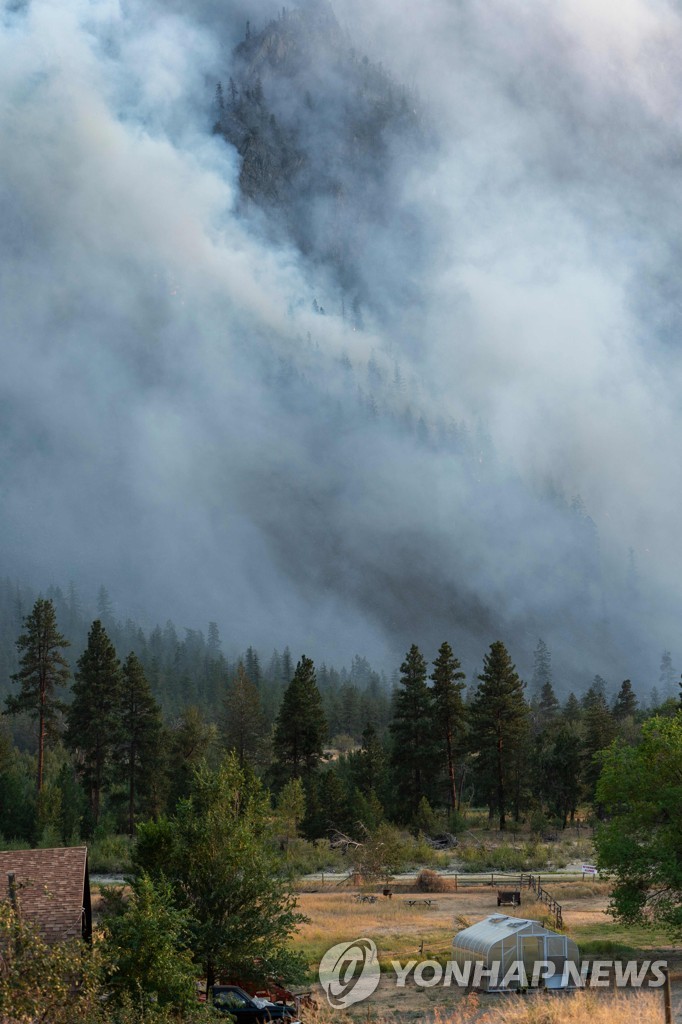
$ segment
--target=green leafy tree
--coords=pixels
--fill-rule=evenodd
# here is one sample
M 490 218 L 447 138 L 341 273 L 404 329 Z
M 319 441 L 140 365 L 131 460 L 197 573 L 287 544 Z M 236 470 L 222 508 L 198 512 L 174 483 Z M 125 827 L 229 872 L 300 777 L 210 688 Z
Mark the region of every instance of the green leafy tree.
M 471 706 L 472 742 L 478 756 L 478 770 L 484 781 L 491 807 L 498 816 L 500 830 L 506 829 L 506 811 L 517 790 L 519 758 L 527 741 L 528 710 L 524 697 L 524 685 L 518 675 L 505 646 L 500 640 L 491 645 L 489 653 L 485 656 L 483 671 L 478 677 L 480 682 Z
M 365 878 L 369 880 L 382 877 L 388 880 L 391 875 L 404 868 L 406 857 L 405 843 L 398 829 L 394 826 L 386 822 L 382 822 L 376 829 L 354 853 L 354 864 L 357 871 Z
M 101 1008 L 103 996 L 102 983 L 102 951 L 98 944 L 85 944 L 79 938 L 49 946 L 13 909 L 8 901 L 4 899 L 0 901 L 0 949 L 2 953 L 2 969 L 0 973 L 0 1020 L 9 1024 L 24 1022 L 48 1022 L 52 1024 L 73 1024 L 74 1020 L 104 1024 Z
M 160 709 L 151 692 L 141 662 L 132 651 L 123 665 L 120 695 L 120 710 L 114 754 L 114 777 L 125 784 L 127 792 L 128 814 L 128 833 L 134 835 L 137 810 L 144 796 L 148 799 L 155 791 L 154 779 L 160 774 L 162 725 Z M 158 811 L 158 806 L 148 808 Z
M 312 660 L 304 655 L 298 663 L 293 678 L 285 691 L 275 725 L 274 736 L 274 776 L 280 785 L 293 778 L 300 777 L 306 780 L 319 766 L 327 733 L 327 726 Z
M 80 775 L 88 795 L 92 824 L 97 825 L 100 816 L 102 791 L 110 780 L 113 750 L 118 732 L 122 700 L 122 675 L 120 663 L 115 650 L 100 620 L 95 620 L 89 630 L 87 647 L 78 660 L 73 689 L 73 700 L 67 711 L 66 743 L 75 754 Z
M 445 641 L 440 647 L 431 678 L 433 682 L 432 692 L 435 734 L 440 737 L 443 759 L 447 768 L 449 804 L 452 809 L 459 809 L 460 802 L 456 774 L 457 765 L 463 763 L 466 738 L 466 724 L 465 709 L 462 697 L 465 675 L 449 644 Z
M 115 896 L 109 899 L 103 920 L 111 990 L 119 1003 L 127 994 L 134 1001 L 177 1008 L 182 1011 L 196 1004 L 196 971 L 189 945 L 190 937 L 189 914 L 175 906 L 171 884 L 166 880 L 153 881 L 144 873 L 133 881 L 131 893 L 125 902 Z
M 38 751 L 36 785 L 39 794 L 43 786 L 45 743 L 55 733 L 64 705 L 55 692 L 67 684 L 70 674 L 68 663 L 61 652 L 70 644 L 58 630 L 54 605 L 51 600 L 38 598 L 31 612 L 24 620 L 24 630 L 15 642 L 19 655 L 19 671 L 10 678 L 21 685 L 20 694 L 6 697 L 4 714 L 27 714 L 38 723 Z
M 277 798 L 276 811 L 277 822 L 282 832 L 286 850 L 288 850 L 290 839 L 297 837 L 299 828 L 306 815 L 306 796 L 301 779 L 297 778 L 291 780 L 284 785 Z
M 267 792 L 253 775 L 242 770 L 235 755 L 230 753 L 216 771 L 203 764 L 195 770 L 189 798 L 180 802 L 172 819 L 139 824 L 134 858 L 137 869 L 148 873 L 155 881 L 163 874 L 172 884 L 175 904 L 189 914 L 193 950 L 210 988 L 217 974 L 261 980 L 283 973 L 294 983 L 303 978 L 305 969 L 302 959 L 287 949 L 288 938 L 303 919 L 296 909 L 296 898 L 279 875 L 270 833 L 272 815 Z
M 641 742 L 635 747 L 616 742 L 604 753 L 596 796 L 608 813 L 608 819 L 599 826 L 595 838 L 598 867 L 612 875 L 614 882 L 609 910 L 623 922 L 644 924 L 659 923 L 665 927 L 677 942 L 682 936 L 682 737 L 682 713 L 671 718 L 656 717 L 643 724 Z
M 434 738 L 433 695 L 427 683 L 427 665 L 418 647 L 412 644 L 400 669 L 399 686 L 394 695 L 394 713 L 390 728 L 392 736 L 392 751 L 391 758 L 397 803 L 396 809 L 398 818 L 408 822 L 416 815 L 422 798 L 429 795 L 436 770 L 436 743 Z

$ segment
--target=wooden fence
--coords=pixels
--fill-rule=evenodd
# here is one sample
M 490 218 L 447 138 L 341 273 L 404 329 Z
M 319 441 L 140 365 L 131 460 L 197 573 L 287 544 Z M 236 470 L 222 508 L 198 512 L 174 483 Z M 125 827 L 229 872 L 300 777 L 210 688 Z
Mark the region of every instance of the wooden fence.
M 540 876 L 535 876 L 531 874 L 522 874 L 520 883 L 522 887 L 526 887 L 534 891 L 537 900 L 543 902 L 548 908 L 554 919 L 556 929 L 562 929 L 563 925 L 562 907 L 547 890 L 542 887 Z

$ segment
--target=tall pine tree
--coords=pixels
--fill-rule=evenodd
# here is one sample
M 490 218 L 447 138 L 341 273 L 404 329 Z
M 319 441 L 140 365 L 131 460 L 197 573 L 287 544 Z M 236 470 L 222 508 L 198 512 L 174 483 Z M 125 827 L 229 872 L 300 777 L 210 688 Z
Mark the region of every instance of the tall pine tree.
M 162 725 L 160 709 L 152 694 L 142 666 L 136 655 L 131 651 L 123 666 L 117 741 L 114 752 L 114 777 L 126 784 L 128 808 L 128 833 L 134 835 L 138 808 L 143 796 L 149 798 L 155 790 L 155 779 L 160 773 L 160 750 Z
M 519 755 L 526 742 L 528 709 L 524 697 L 524 684 L 520 679 L 506 647 L 500 640 L 491 645 L 489 653 L 485 656 L 483 671 L 479 676 L 480 683 L 472 703 L 472 736 L 475 749 L 479 756 L 479 768 L 487 790 L 491 808 L 498 816 L 500 830 L 506 829 L 506 809 L 518 790 L 518 781 L 515 777 Z
M 465 747 L 466 727 L 465 710 L 462 698 L 465 675 L 449 644 L 444 641 L 439 650 L 437 659 L 433 662 L 434 670 L 431 676 L 433 683 L 432 691 L 434 716 L 434 733 L 440 737 L 443 759 L 447 767 L 449 804 L 452 810 L 458 809 L 459 804 L 456 771 L 457 765 L 462 762 Z
M 601 769 L 600 752 L 610 745 L 616 734 L 616 726 L 599 678 L 595 676 L 595 682 L 583 697 L 584 715 L 583 762 L 584 760 L 583 776 L 589 800 L 595 800 L 596 788 Z M 603 817 L 603 808 L 597 805 L 598 817 Z
M 242 662 L 240 661 L 234 678 L 230 681 L 224 698 L 220 732 L 221 741 L 225 749 L 236 753 L 240 768 L 247 766 L 254 768 L 264 760 L 264 747 L 263 740 L 265 726 L 258 689 L 247 673 Z
M 64 705 L 57 697 L 56 690 L 66 685 L 70 677 L 69 665 L 61 652 L 70 644 L 58 630 L 54 606 L 51 600 L 38 598 L 31 612 L 24 620 L 24 631 L 17 639 L 16 646 L 20 656 L 20 669 L 10 678 L 21 685 L 20 694 L 6 697 L 4 713 L 12 715 L 25 713 L 38 722 L 38 756 L 36 786 L 40 794 L 43 784 L 44 750 L 46 741 L 55 730 Z
M 435 772 L 435 745 L 433 729 L 433 696 L 427 682 L 427 665 L 417 645 L 412 645 L 400 669 L 399 686 L 394 695 L 394 713 L 390 728 L 393 740 L 391 759 L 394 771 L 395 790 L 398 800 L 396 809 L 398 817 L 408 821 L 415 817 L 423 797 L 431 796 L 431 785 Z
M 95 620 L 89 630 L 87 647 L 78 660 L 73 689 L 73 700 L 68 709 L 66 739 L 67 745 L 75 753 L 80 775 L 88 794 L 92 824 L 97 825 L 100 816 L 102 791 L 110 777 L 113 750 L 118 732 L 122 698 L 122 675 L 120 663 L 113 645 L 100 620 Z
M 315 671 L 312 660 L 303 655 L 297 666 L 292 679 L 285 691 L 275 725 L 274 736 L 274 759 L 273 774 L 280 785 L 296 777 L 309 778 L 319 765 L 327 732 L 327 726 L 323 710 L 321 696 L 317 686 Z

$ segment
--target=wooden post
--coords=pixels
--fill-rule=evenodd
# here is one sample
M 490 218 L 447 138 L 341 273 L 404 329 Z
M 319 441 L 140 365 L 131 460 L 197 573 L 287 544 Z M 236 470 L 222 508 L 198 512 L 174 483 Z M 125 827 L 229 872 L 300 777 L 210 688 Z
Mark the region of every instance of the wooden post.
M 454 888 L 456 893 L 458 890 L 458 878 L 457 874 L 455 874 L 454 879 L 454 884 L 455 882 Z
M 664 1002 L 665 1024 L 673 1024 L 670 976 L 667 965 L 664 969 L 664 986 L 663 988 Z

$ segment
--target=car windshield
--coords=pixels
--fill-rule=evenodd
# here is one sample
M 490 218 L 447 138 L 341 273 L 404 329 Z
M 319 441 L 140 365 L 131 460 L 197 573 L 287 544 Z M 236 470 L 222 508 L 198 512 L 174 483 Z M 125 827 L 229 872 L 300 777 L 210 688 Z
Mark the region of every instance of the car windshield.
M 250 1002 L 246 997 L 239 993 L 232 990 L 223 991 L 219 991 L 214 992 L 214 1003 L 218 1006 L 230 1009 L 243 1009 L 250 1007 Z

